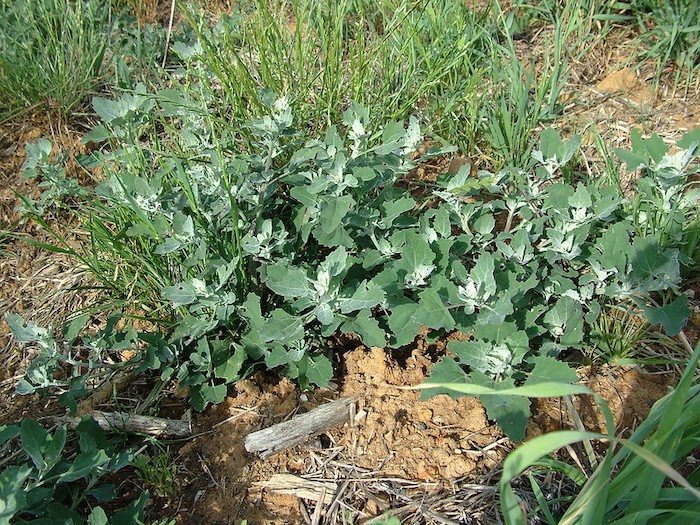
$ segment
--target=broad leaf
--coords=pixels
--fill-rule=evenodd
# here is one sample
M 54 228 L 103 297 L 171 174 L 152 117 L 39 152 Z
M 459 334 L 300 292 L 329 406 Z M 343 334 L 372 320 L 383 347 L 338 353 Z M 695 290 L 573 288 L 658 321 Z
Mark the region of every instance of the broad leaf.
M 73 461 L 70 465 L 68 470 L 59 477 L 60 482 L 68 482 L 87 477 L 97 469 L 109 461 L 109 457 L 104 450 L 93 450 L 86 452 L 81 452 Z
M 12 517 L 25 508 L 26 498 L 23 485 L 32 472 L 32 468 L 27 465 L 21 465 L 19 466 L 10 466 L 4 469 L 0 474 L 0 524 L 9 524 Z
M 5 317 L 17 343 L 32 343 L 39 340 L 47 334 L 46 329 L 40 327 L 32 322 L 25 322 L 21 316 L 17 314 L 9 313 Z
M 437 291 L 433 288 L 428 288 L 420 293 L 419 307 L 417 315 L 421 325 L 426 326 L 432 329 L 454 330 L 455 326 L 455 322 L 444 303 L 443 299 L 439 296 Z
M 351 332 L 357 334 L 365 345 L 369 347 L 378 347 L 382 348 L 386 346 L 386 334 L 379 326 L 378 321 L 370 316 L 367 310 L 358 313 L 353 319 L 351 318 L 342 325 L 341 330 L 346 333 Z
M 463 384 L 468 382 L 469 378 L 457 362 L 452 358 L 448 356 L 443 358 L 431 367 L 430 374 L 426 381 L 427 383 L 436 384 Z M 465 394 L 455 392 L 453 389 L 439 388 L 435 388 L 425 389 L 421 390 L 420 398 L 424 400 L 436 395 L 445 394 L 454 399 L 460 398 Z
M 496 420 L 499 426 L 512 441 L 521 441 L 525 436 L 525 432 L 530 414 L 530 400 L 526 397 L 517 397 L 506 395 L 488 395 L 479 397 L 487 412 L 489 419 Z M 498 383 L 478 372 L 471 372 L 470 377 L 475 384 L 492 387 L 497 390 L 507 389 L 514 387 L 514 381 L 509 378 Z
M 201 412 L 210 404 L 217 404 L 222 402 L 226 396 L 227 388 L 225 384 L 215 385 L 201 384 L 193 387 L 190 396 L 190 401 L 194 409 Z
M 689 318 L 691 313 L 688 305 L 688 297 L 684 295 L 679 295 L 674 301 L 661 307 L 647 306 L 645 303 L 640 305 L 644 311 L 646 317 L 650 324 L 655 325 L 661 325 L 668 336 L 672 337 L 678 335 L 685 325 Z
M 267 287 L 277 294 L 286 297 L 306 297 L 312 294 L 314 290 L 307 276 L 305 271 L 300 268 L 286 266 L 281 264 L 266 267 L 267 279 L 265 283 Z
M 575 347 L 582 341 L 583 335 L 583 313 L 580 303 L 568 296 L 565 296 L 560 298 L 550 310 L 545 314 L 544 319 L 545 324 L 552 334 L 554 336 L 560 340 L 561 344 L 568 346 Z
M 383 302 L 385 298 L 385 291 L 371 282 L 362 281 L 358 286 L 351 298 L 339 298 L 338 302 L 340 306 L 341 313 L 345 314 L 362 309 L 371 309 Z
M 487 252 L 480 255 L 473 269 L 471 270 L 470 275 L 477 287 L 477 290 L 483 298 L 487 298 L 495 294 L 497 289 L 496 282 L 494 278 L 495 262 L 494 256 Z
M 316 355 L 308 356 L 308 360 L 306 372 L 306 376 L 309 381 L 319 386 L 323 386 L 327 385 L 333 375 L 332 365 L 329 359 L 323 354 L 318 354 Z
M 354 206 L 355 202 L 351 196 L 347 195 L 337 197 L 329 197 L 323 201 L 324 203 L 320 217 L 320 225 L 322 230 L 327 234 L 333 233 L 340 225 L 343 219 Z
M 406 271 L 406 283 L 410 286 L 423 286 L 435 267 L 433 263 L 435 255 L 425 238 L 421 235 L 415 232 L 407 232 L 405 235 L 406 244 L 403 250 L 401 258 L 397 266 Z
M 409 197 L 405 197 L 403 198 L 384 202 L 381 206 L 382 218 L 380 226 L 385 229 L 390 227 L 395 219 L 404 213 L 413 209 L 416 204 L 415 200 Z
M 192 304 L 197 300 L 198 294 L 194 284 L 190 283 L 179 283 L 173 286 L 168 286 L 164 287 L 162 293 L 164 298 L 172 302 L 174 308 L 178 308 L 178 307 Z
M 393 307 L 388 320 L 389 327 L 394 335 L 395 340 L 394 347 L 401 347 L 413 342 L 422 324 L 418 316 L 419 312 L 419 306 L 415 303 L 411 302 L 407 302 Z
M 0 445 L 1 445 L 12 439 L 16 437 L 20 434 L 20 428 L 16 425 L 0 425 Z
M 283 344 L 302 339 L 304 335 L 304 329 L 300 318 L 292 315 L 280 309 L 276 309 L 266 321 L 259 329 L 262 340 L 266 342 L 275 342 Z
M 41 472 L 47 469 L 47 464 L 44 455 L 51 442 L 51 437 L 47 431 L 38 423 L 31 419 L 24 419 L 21 424 L 20 436 L 22 448 L 26 454 L 30 457 L 36 468 Z
M 575 370 L 570 367 L 565 363 L 551 357 L 545 356 L 538 356 L 532 359 L 535 365 L 524 385 L 531 385 L 541 383 L 554 383 L 558 382 L 567 383 L 576 383 L 579 379 Z
M 95 507 L 92 511 L 88 517 L 88 525 L 108 525 L 108 519 L 106 514 L 104 510 L 100 507 Z

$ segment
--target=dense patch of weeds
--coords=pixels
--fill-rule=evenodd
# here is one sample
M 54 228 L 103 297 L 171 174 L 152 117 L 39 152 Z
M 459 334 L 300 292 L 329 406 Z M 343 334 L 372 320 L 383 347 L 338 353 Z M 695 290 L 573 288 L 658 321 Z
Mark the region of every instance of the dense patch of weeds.
M 344 113 L 343 128 L 329 127 L 322 138 L 301 143 L 288 101 L 266 95 L 261 102 L 270 113 L 243 126 L 255 139 L 245 153 L 238 151 L 236 129 L 218 127 L 206 111 L 207 98 L 169 89 L 151 95 L 143 89 L 115 100 L 95 99 L 94 106 L 103 121 L 85 138 L 106 143 L 93 157 L 108 176 L 88 200 L 106 230 L 92 231 L 93 237 L 116 231 L 122 257 L 115 265 L 140 267 L 139 284 L 119 280 L 139 272 L 120 274 L 107 264 L 99 268 L 118 290 L 152 289 L 137 300 L 156 300 L 141 307 L 162 313 L 167 302 L 172 308 L 169 360 L 160 361 L 161 376 L 191 387 L 191 401 L 197 410 L 224 399 L 227 384 L 243 378 L 253 366 L 278 367 L 305 386 L 325 383 L 332 375 L 331 362 L 315 342 L 339 332 L 357 334 L 367 346 L 400 347 L 411 343 L 422 326 L 441 334 L 456 330 L 473 335 L 470 341 L 449 343 L 450 355 L 434 367 L 430 381 L 456 380 L 501 388 L 514 387 L 544 359 L 554 359 L 565 350 L 591 345 L 587 333 L 610 303 L 633 300 L 652 324 L 660 324 L 671 336 L 679 332 L 689 314 L 686 295 L 678 295 L 682 267 L 692 268 L 696 230 L 675 229 L 697 215 L 697 191 L 683 191 L 698 148 L 697 132 L 687 134 L 673 156 L 658 138 L 633 137 L 633 152 L 619 152 L 630 168 L 647 170 L 630 199 L 615 186 L 593 181 L 569 167 L 578 150 L 580 138 L 562 141 L 555 130 L 546 130 L 526 169 L 506 169 L 494 174 L 482 171 L 472 179 L 468 165 L 453 176 L 440 177 L 432 196 L 420 202 L 396 183 L 416 165 L 411 156 L 423 138 L 417 121 L 392 123 L 374 132 L 367 110 L 356 104 Z M 511 403 L 493 396 L 482 399 L 491 417 L 514 439 L 522 439 L 530 403 Z M 148 135 L 156 123 L 169 134 L 162 138 Z
M 3 0 L 0 4 L 0 48 L 4 49 L 0 57 L 0 90 L 3 94 L 0 115 L 11 116 L 29 107 L 40 104 L 56 105 L 66 115 L 97 90 L 102 80 L 109 20 L 109 6 L 99 2 L 74 2 L 66 0 L 39 0 L 28 2 L 17 0 Z
M 143 509 L 148 497 L 147 492 L 124 509 L 110 513 L 109 519 L 102 506 L 116 498 L 116 487 L 104 481 L 108 475 L 124 468 L 133 460 L 133 453 L 125 450 L 119 439 L 109 438 L 90 417 L 82 419 L 75 431 L 74 441 L 76 452 L 72 454 L 67 441 L 69 434 L 66 426 L 60 426 L 52 433 L 47 431 L 33 419 L 24 419 L 20 425 L 0 425 L 0 446 L 9 447 L 15 438 L 19 437 L 20 448 L 8 465 L 0 472 L 0 523 L 5 524 L 21 522 L 64 523 L 76 524 L 83 523 L 86 515 L 90 523 L 130 524 L 141 523 Z

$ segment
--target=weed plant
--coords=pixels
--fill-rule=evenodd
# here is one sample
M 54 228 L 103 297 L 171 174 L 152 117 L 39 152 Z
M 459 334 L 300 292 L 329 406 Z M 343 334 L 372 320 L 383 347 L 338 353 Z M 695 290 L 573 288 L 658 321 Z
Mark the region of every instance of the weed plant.
M 194 11 L 186 10 L 185 15 L 199 37 L 196 47 L 174 46 L 174 50 L 190 63 L 188 78 L 196 82 L 210 76 L 204 87 L 230 110 L 233 120 L 246 121 L 260 115 L 259 91 L 265 88 L 284 95 L 295 108 L 297 121 L 304 124 L 304 131 L 313 134 L 340 120 L 342 111 L 352 100 L 368 108 L 374 125 L 420 113 L 425 121 L 435 125 L 434 133 L 445 135 L 459 145 L 475 144 L 479 131 L 479 121 L 475 108 L 483 93 L 485 66 L 492 53 L 493 40 L 483 27 L 484 17 L 457 1 L 408 3 L 385 0 L 378 2 L 359 1 L 321 2 L 307 0 L 273 3 L 260 0 L 255 2 L 252 12 L 243 11 L 236 16 L 222 17 L 213 29 Z
M 691 453 L 697 449 L 697 437 L 700 430 L 700 386 L 695 378 L 700 350 L 699 344 L 689 360 L 683 376 L 674 391 L 655 403 L 648 417 L 627 440 L 615 437 L 612 416 L 604 401 L 595 397 L 607 420 L 608 435 L 582 431 L 563 431 L 550 433 L 533 439 L 512 453 L 504 464 L 503 475 L 500 482 L 503 514 L 509 524 L 526 523 L 529 518 L 518 504 L 511 485 L 513 479 L 544 456 L 562 447 L 598 438 L 609 443 L 604 458 L 590 465 L 592 472 L 575 472 L 563 467 L 560 472 L 571 477 L 581 490 L 570 500 L 565 513 L 555 521 L 550 510 L 551 503 L 542 498 L 535 512 L 552 523 L 676 523 L 680 520 L 697 521 L 700 517 L 700 491 L 697 490 L 700 472 L 694 464 L 685 462 Z M 689 473 L 684 477 L 678 470 L 679 466 Z M 533 485 L 535 493 L 542 493 L 540 488 Z
M 143 310 L 162 313 L 173 329 L 169 339 L 176 361 L 160 363 L 163 379 L 175 378 L 192 388 L 192 403 L 199 409 L 226 396 L 226 384 L 247 375 L 252 365 L 280 368 L 303 385 L 324 383 L 332 376 L 330 357 L 319 351 L 318 341 L 339 331 L 356 333 L 366 345 L 402 347 L 412 342 L 422 325 L 438 332 L 460 331 L 473 334 L 474 340 L 449 343 L 453 355 L 434 367 L 432 378 L 460 377 L 466 382 L 507 388 L 543 359 L 552 359 L 566 349 L 587 346 L 585 326 L 597 323 L 603 307 L 617 300 L 635 301 L 650 323 L 677 335 L 689 315 L 686 295 L 677 295 L 682 266 L 693 265 L 693 257 L 682 257 L 688 235 L 654 222 L 634 204 L 640 200 L 652 211 L 678 199 L 670 208 L 692 213 L 694 194 L 683 192 L 691 159 L 698 154 L 697 132 L 686 134 L 677 155 L 653 148 L 661 139 L 633 140 L 634 151 L 619 154 L 636 162 L 631 169 L 650 169 L 629 205 L 617 187 L 598 184 L 568 168 L 580 145 L 579 136 L 564 142 L 551 128 L 544 132 L 527 171 L 508 169 L 471 178 L 468 169 L 440 180 L 431 198 L 421 203 L 396 183 L 415 166 L 410 157 L 423 139 L 416 118 L 406 126 L 396 121 L 373 133 L 368 111 L 356 104 L 344 113 L 344 133 L 330 126 L 322 140 L 301 141 L 287 100 L 266 95 L 261 101 L 270 114 L 240 128 L 257 138 L 245 153 L 237 152 L 237 135 L 208 113 L 209 94 L 167 89 L 152 95 L 142 90 L 115 100 L 96 98 L 93 105 L 103 121 L 85 138 L 107 146 L 93 158 L 110 177 L 97 187 L 86 226 L 93 228 L 91 251 L 103 241 L 119 244 L 119 258 L 86 250 L 80 255 L 102 279 Z M 522 437 L 530 405 L 484 400 L 490 415 L 516 440 Z
M 27 418 L 19 425 L 0 425 L 0 446 L 6 451 L 18 437 L 20 446 L 17 451 L 3 459 L 3 468 L 0 472 L 0 524 L 33 522 L 52 523 L 83 523 L 86 515 L 89 523 L 109 523 L 115 525 L 124 525 L 142 522 L 143 509 L 148 497 L 147 491 L 123 509 L 110 509 L 109 520 L 103 506 L 116 498 L 116 487 L 106 481 L 107 476 L 124 468 L 133 458 L 133 452 L 124 449 L 120 437 L 108 437 L 91 417 L 86 417 L 80 423 L 71 439 L 65 425 L 60 426 L 51 433 L 34 420 Z
M 696 3 L 679 0 L 664 1 L 660 0 L 634 0 L 627 3 L 618 3 L 618 7 L 625 7 L 624 16 L 633 20 L 639 27 L 640 40 L 645 44 L 640 58 L 653 60 L 656 66 L 657 73 L 656 82 L 668 64 L 674 64 L 685 73 L 688 83 L 692 82 L 692 78 L 696 76 L 700 63 L 697 58 L 700 47 L 700 6 Z
M 65 116 L 96 93 L 104 78 L 104 66 L 109 20 L 109 5 L 102 2 L 76 2 L 68 0 L 37 0 L 28 2 L 20 0 L 1 0 L 0 9 L 0 90 L 3 94 L 0 104 L 0 118 L 10 117 L 24 110 L 42 105 L 57 109 Z

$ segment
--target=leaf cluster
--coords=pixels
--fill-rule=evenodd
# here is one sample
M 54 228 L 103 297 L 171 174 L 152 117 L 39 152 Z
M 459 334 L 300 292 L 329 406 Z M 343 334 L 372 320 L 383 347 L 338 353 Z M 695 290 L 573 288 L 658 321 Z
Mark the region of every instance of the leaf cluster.
M 133 453 L 123 450 L 120 442 L 107 437 L 92 418 L 86 416 L 76 428 L 77 452 L 72 454 L 68 445 L 68 432 L 65 426 L 60 426 L 52 434 L 32 419 L 24 419 L 20 425 L 0 425 L 0 446 L 8 447 L 14 438 L 19 437 L 20 450 L 14 461 L 0 472 L 0 523 L 59 523 L 82 524 L 86 514 L 90 524 L 123 524 L 142 523 L 143 508 L 148 497 L 147 492 L 125 508 L 110 514 L 109 518 L 101 505 L 116 499 L 115 485 L 104 482 L 105 477 L 129 465 L 133 458 Z

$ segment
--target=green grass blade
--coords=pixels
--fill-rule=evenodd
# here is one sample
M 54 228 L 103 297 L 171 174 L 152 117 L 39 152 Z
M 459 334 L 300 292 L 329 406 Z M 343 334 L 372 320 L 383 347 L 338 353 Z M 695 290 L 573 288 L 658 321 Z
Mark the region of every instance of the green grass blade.
M 592 394 L 592 391 L 585 386 L 565 383 L 551 382 L 540 383 L 504 389 L 495 389 L 483 385 L 473 384 L 447 383 L 427 383 L 409 388 L 413 389 L 436 388 L 442 388 L 454 391 L 462 394 L 475 396 L 488 395 L 515 396 L 536 398 L 559 397 L 567 395 L 584 394 Z

